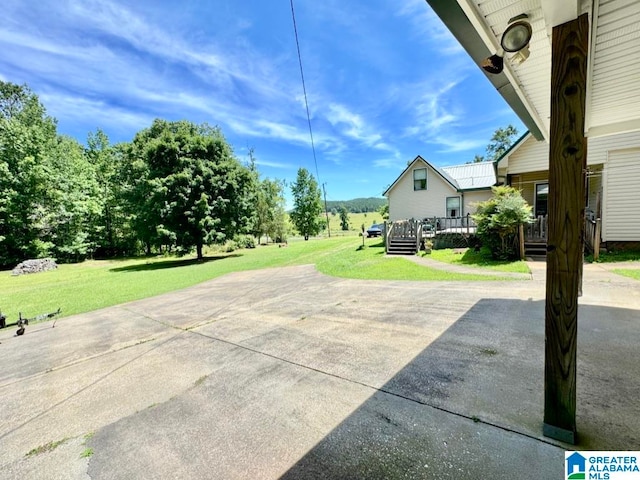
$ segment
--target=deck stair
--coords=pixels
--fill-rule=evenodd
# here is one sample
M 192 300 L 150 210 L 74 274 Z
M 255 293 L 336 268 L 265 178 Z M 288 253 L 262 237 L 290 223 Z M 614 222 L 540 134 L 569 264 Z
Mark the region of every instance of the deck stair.
M 417 252 L 417 243 L 415 238 L 393 238 L 393 237 L 389 239 L 389 244 L 387 248 L 387 254 L 392 255 L 415 255 Z
M 534 260 L 546 260 L 546 248 L 547 247 L 546 242 L 534 241 L 525 241 L 525 258 L 530 258 Z
M 384 233 L 385 237 L 386 253 L 390 255 L 415 255 L 418 251 L 419 246 L 422 239 L 422 223 L 413 219 L 411 220 L 396 221 L 386 226 Z

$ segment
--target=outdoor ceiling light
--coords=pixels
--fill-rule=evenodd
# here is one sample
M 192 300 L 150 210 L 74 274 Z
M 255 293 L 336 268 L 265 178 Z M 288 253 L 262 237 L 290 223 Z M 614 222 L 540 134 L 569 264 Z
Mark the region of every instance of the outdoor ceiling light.
M 529 43 L 532 36 L 532 27 L 528 22 L 521 20 L 508 26 L 504 32 L 501 39 L 501 45 L 505 52 L 513 53 L 518 52 L 526 47 Z
M 532 28 L 530 24 L 523 19 L 529 18 L 525 13 L 509 19 L 508 26 L 501 36 L 500 48 L 497 53 L 484 60 L 480 65 L 487 72 L 493 74 L 498 74 L 502 72 L 504 67 L 504 53 L 515 53 L 510 59 L 515 63 L 520 64 L 528 58 L 530 53 L 528 48 L 532 35 Z

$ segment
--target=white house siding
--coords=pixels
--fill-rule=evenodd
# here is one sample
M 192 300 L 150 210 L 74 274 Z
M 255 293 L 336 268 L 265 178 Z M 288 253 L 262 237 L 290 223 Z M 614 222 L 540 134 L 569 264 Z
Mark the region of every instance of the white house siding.
M 469 191 L 463 192 L 463 211 L 461 215 L 474 214 L 476 210 L 476 206 L 473 204 L 480 202 L 488 200 L 492 195 L 492 190 L 480 190 L 478 191 Z
M 515 151 L 508 157 L 508 172 L 511 174 L 516 174 L 548 170 L 549 144 L 544 141 L 538 141 L 531 136 Z M 588 142 L 587 161 L 588 165 L 606 164 L 607 156 L 608 151 L 636 147 L 640 146 L 640 131 L 600 137 L 589 138 Z M 500 175 L 504 174 L 504 161 L 499 164 Z
M 436 172 L 422 161 L 418 161 L 402 176 L 388 193 L 389 203 L 389 217 L 391 221 L 407 219 L 420 219 L 437 216 L 444 217 L 446 213 L 445 197 L 461 195 Z M 414 191 L 413 178 L 413 170 L 427 167 L 427 190 L 420 190 Z
M 606 192 L 603 201 L 603 227 L 602 238 L 604 242 L 623 241 L 640 241 L 640 197 L 638 190 L 640 183 L 640 148 L 622 150 L 610 151 L 604 178 Z
M 638 65 L 640 61 L 640 6 L 637 0 L 599 0 L 597 26 L 593 50 L 589 52 L 593 65 L 590 90 L 591 100 L 589 114 L 589 128 L 603 127 L 610 123 L 614 123 L 637 120 L 640 107 L 640 97 L 638 93 Z
M 508 163 L 508 169 L 509 173 L 525 173 L 543 170 L 548 170 L 548 166 L 549 146 L 547 142 L 543 141 L 538 141 L 531 135 L 518 149 L 509 156 Z

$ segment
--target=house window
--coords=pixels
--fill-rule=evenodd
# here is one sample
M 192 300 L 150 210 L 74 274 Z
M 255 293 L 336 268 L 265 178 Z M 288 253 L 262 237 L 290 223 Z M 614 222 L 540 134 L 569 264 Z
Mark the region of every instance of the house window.
M 413 170 L 414 190 L 427 190 L 427 168 L 422 168 Z
M 548 183 L 540 183 L 535 185 L 535 216 L 543 216 L 547 215 L 548 207 L 548 195 L 549 187 Z
M 450 218 L 455 218 L 461 216 L 461 200 L 459 196 L 454 197 L 446 197 L 446 216 Z

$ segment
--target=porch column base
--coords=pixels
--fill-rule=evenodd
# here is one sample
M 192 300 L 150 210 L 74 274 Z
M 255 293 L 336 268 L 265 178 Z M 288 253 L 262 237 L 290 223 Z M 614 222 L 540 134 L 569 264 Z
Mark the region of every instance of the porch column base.
M 543 435 L 550 438 L 574 445 L 576 444 L 576 431 L 568 430 L 545 423 L 543 425 Z

